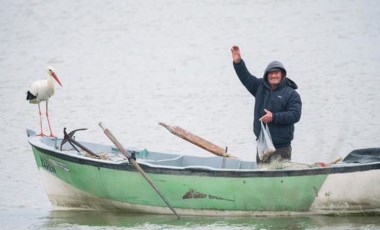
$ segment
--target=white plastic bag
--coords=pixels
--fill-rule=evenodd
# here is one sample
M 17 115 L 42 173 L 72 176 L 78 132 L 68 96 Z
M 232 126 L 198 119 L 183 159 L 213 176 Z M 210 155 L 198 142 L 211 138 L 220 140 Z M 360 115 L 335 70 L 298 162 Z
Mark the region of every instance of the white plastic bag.
M 266 126 L 266 128 L 261 120 L 261 131 L 257 142 L 258 154 L 261 161 L 267 161 L 269 158 L 276 150 L 273 144 L 268 124 Z

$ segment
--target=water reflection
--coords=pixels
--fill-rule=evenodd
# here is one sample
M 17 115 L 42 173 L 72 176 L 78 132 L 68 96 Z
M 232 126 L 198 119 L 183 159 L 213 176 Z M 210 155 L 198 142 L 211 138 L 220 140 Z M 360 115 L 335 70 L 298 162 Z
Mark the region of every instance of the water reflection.
M 183 216 L 178 221 L 175 216 L 165 215 L 129 214 L 117 212 L 74 211 L 70 210 L 61 211 L 55 210 L 50 213 L 42 227 L 47 228 L 66 228 L 81 227 L 81 229 L 94 229 L 126 227 L 133 229 L 283 229 L 287 230 L 316 229 L 356 229 L 360 226 L 366 226 L 366 229 L 373 229 L 380 226 L 376 216 L 295 216 L 273 217 L 199 217 Z

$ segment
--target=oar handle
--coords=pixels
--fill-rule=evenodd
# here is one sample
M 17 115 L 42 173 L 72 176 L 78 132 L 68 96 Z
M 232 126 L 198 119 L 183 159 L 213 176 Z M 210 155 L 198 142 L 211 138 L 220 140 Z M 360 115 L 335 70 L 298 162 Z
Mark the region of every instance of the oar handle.
M 104 132 L 106 129 L 103 124 L 104 123 L 100 122 L 98 124 L 102 129 Z
M 111 131 L 104 127 L 104 126 L 100 121 L 98 125 L 103 129 L 103 130 L 106 136 L 111 140 L 124 156 L 126 156 L 129 161 L 136 169 L 145 179 L 155 190 L 162 199 L 177 217 L 179 219 L 180 219 L 179 215 L 177 213 L 166 198 L 160 191 L 156 185 L 151 181 L 143 170 L 139 165 L 130 155 L 127 150 L 125 150 L 123 146 L 121 144 L 111 132 Z
M 98 124 L 102 129 L 103 131 L 106 135 L 115 145 L 125 157 L 126 157 L 132 164 L 131 159 L 133 160 L 133 159 L 128 152 L 124 148 L 121 144 L 107 128 L 105 128 L 102 122 L 99 122 Z

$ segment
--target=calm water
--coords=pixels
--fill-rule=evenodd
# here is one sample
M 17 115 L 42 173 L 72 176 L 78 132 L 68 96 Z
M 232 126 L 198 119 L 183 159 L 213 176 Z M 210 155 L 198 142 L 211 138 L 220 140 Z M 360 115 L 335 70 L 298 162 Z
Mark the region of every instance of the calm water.
M 205 156 L 210 154 L 172 135 L 156 123 L 161 121 L 180 126 L 222 146 L 228 146 L 232 154 L 244 159 L 253 160 L 255 149 L 252 130 L 253 99 L 240 83 L 234 73 L 229 48 L 237 43 L 252 74 L 261 76 L 267 64 L 273 60 L 281 60 L 287 68 L 289 76 L 299 85 L 303 103 L 302 120 L 297 124 L 293 149 L 293 160 L 308 163 L 332 160 L 357 148 L 380 147 L 379 73 L 380 51 L 380 2 L 363 0 L 249 1 L 206 1 L 202 0 L 184 1 L 133 1 L 125 0 L 103 1 L 79 0 L 75 1 L 55 0 L 0 0 L 0 90 L 2 131 L 0 141 L 1 152 L 0 169 L 0 222 L 3 229 L 80 229 L 129 227 L 135 229 L 373 229 L 380 228 L 380 217 L 322 217 L 318 216 L 275 218 L 210 218 L 186 217 L 177 222 L 172 216 L 161 216 L 69 211 L 54 211 L 50 205 L 40 180 L 25 132 L 26 128 L 39 129 L 37 107 L 24 101 L 29 84 L 47 76 L 46 69 L 48 65 L 54 66 L 64 88 L 56 88 L 56 93 L 50 101 L 50 114 L 54 132 L 61 136 L 63 127 L 70 129 L 87 127 L 89 130 L 77 135 L 77 139 L 105 143 L 110 143 L 96 124 L 102 120 L 125 145 L 161 151 Z

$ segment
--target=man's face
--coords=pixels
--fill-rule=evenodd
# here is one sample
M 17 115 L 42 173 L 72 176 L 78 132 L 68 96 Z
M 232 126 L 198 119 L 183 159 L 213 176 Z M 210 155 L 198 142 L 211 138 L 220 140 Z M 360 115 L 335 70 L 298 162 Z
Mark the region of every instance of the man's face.
M 276 85 L 280 83 L 282 79 L 282 72 L 280 71 L 272 71 L 268 73 L 268 80 L 269 84 L 274 85 Z

